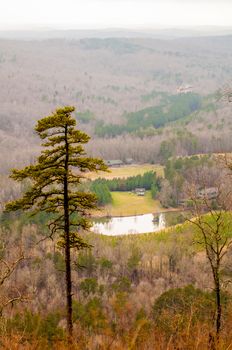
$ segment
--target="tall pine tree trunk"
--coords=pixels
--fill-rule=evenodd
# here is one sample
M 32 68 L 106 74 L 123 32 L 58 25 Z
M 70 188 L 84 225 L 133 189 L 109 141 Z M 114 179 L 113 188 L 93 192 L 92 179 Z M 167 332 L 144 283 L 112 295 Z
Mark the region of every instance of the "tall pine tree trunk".
M 219 340 L 219 339 L 221 328 L 221 315 L 222 311 L 221 302 L 221 292 L 220 283 L 219 274 L 218 270 L 216 270 L 215 281 L 215 285 L 216 303 L 216 337 L 218 342 Z
M 105 171 L 107 168 L 102 159 L 87 157 L 82 144 L 89 142 L 89 136 L 83 132 L 75 128 L 76 124 L 76 120 L 70 115 L 76 108 L 67 106 L 66 107 L 57 109 L 53 114 L 38 121 L 35 130 L 42 140 L 46 140 L 42 145 L 45 149 L 41 153 L 37 160 L 36 164 L 28 166 L 21 170 L 14 169 L 10 177 L 20 182 L 28 178 L 33 186 L 25 192 L 22 197 L 7 204 L 6 211 L 26 210 L 33 209 L 36 213 L 41 212 L 50 212 L 55 214 L 55 219 L 48 224 L 52 235 L 57 233 L 60 239 L 59 244 L 64 249 L 65 261 L 65 271 L 67 318 L 67 331 L 70 344 L 73 336 L 72 303 L 72 279 L 71 256 L 71 248 L 81 249 L 90 248 L 89 244 L 82 239 L 77 232 L 72 232 L 72 226 L 76 226 L 76 220 L 72 217 L 71 212 L 78 211 L 80 206 L 86 209 L 95 208 L 96 197 L 92 193 L 81 192 L 81 197 L 79 191 L 75 190 L 73 184 L 80 184 L 80 177 L 72 172 L 72 168 L 76 168 L 82 171 L 89 170 L 96 171 L 101 170 Z M 79 226 L 85 229 L 89 221 L 83 211 L 82 219 L 79 223 Z
M 73 331 L 72 308 L 72 290 L 71 269 L 71 265 L 70 242 L 70 232 L 69 213 L 69 209 L 68 186 L 68 170 L 69 152 L 67 136 L 67 125 L 65 131 L 65 165 L 64 188 L 64 219 L 65 223 L 64 227 L 65 235 L 65 256 L 66 278 L 66 290 L 67 306 L 66 304 L 67 310 L 67 328 L 68 332 L 69 340 L 71 340 L 73 335 Z

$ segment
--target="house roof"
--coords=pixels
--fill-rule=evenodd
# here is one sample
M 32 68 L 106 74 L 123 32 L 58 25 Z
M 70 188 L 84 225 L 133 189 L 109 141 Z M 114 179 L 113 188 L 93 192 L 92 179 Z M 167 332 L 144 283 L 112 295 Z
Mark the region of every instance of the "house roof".
M 198 194 L 207 194 L 218 193 L 218 188 L 216 187 L 208 187 L 210 188 L 205 188 L 198 191 Z
M 124 163 L 120 160 L 107 160 L 105 161 L 107 165 L 120 165 Z

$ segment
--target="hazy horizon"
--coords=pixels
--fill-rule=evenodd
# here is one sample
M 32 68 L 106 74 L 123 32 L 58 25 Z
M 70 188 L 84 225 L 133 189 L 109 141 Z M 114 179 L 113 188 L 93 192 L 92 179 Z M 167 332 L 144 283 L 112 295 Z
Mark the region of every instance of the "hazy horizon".
M 129 27 L 119 26 L 111 27 L 107 26 L 97 27 L 91 27 L 91 26 L 84 28 L 79 28 L 74 26 L 70 27 L 62 25 L 51 26 L 39 25 L 33 26 L 35 25 L 21 25 L 23 26 L 9 27 L 0 27 L 0 31 L 136 31 L 145 32 L 149 31 L 172 30 L 170 29 L 179 30 L 218 30 L 228 30 L 232 29 L 232 25 L 192 25 L 186 26 L 188 25 L 182 26 L 175 25 L 157 26 L 147 26 L 141 27 L 133 26 Z
M 80 0 L 76 1 L 72 0 L 61 0 L 57 1 L 53 0 L 36 2 L 32 2 L 28 0 L 23 0 L 19 2 L 15 0 L 9 0 L 8 2 L 0 5 L 0 30 L 52 30 L 56 29 L 75 30 L 111 29 L 120 28 L 134 30 L 174 28 L 208 26 L 227 27 L 232 25 L 231 17 L 232 7 L 231 1 L 227 0 L 220 1 L 218 0 L 194 0 L 173 0 L 154 1 L 148 0 L 126 0 L 122 1 L 108 0 Z

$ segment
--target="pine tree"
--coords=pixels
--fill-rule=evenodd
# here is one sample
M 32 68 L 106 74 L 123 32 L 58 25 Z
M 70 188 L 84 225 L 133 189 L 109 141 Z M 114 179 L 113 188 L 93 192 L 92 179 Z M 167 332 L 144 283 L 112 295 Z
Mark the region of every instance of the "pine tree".
M 52 115 L 39 120 L 35 128 L 36 133 L 45 141 L 42 145 L 44 148 L 34 165 L 30 165 L 21 170 L 13 169 L 12 171 L 11 178 L 20 182 L 26 179 L 30 180 L 30 188 L 25 192 L 21 198 L 7 204 L 6 211 L 27 210 L 31 210 L 35 213 L 42 211 L 52 215 L 52 218 L 48 225 L 50 230 L 50 236 L 52 237 L 58 234 L 59 239 L 58 244 L 64 249 L 66 272 L 67 324 L 68 335 L 71 340 L 73 330 L 72 311 L 72 289 L 71 266 L 71 248 L 82 249 L 90 247 L 81 237 L 79 233 L 82 230 L 87 230 L 90 226 L 87 214 L 89 210 L 96 207 L 96 196 L 89 192 L 83 192 L 78 188 L 84 177 L 85 172 L 90 171 L 107 170 L 107 168 L 101 159 L 87 157 L 83 147 L 90 139 L 88 135 L 75 128 L 76 124 L 76 120 L 71 115 L 75 108 L 67 106 L 56 110 Z

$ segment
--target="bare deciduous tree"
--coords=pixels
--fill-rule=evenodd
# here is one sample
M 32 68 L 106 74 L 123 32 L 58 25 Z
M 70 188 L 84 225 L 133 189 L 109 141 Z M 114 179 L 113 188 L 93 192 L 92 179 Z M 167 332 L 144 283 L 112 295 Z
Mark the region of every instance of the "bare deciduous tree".
M 22 250 L 20 249 L 18 253 L 18 256 L 12 261 L 8 261 L 2 257 L 1 259 L 0 257 L 0 317 L 1 317 L 5 308 L 10 305 L 13 305 L 18 302 L 28 301 L 29 300 L 28 296 L 24 296 L 21 292 L 17 287 L 8 288 L 4 286 L 9 282 L 9 280 L 15 272 L 16 270 L 19 266 L 22 261 L 25 260 L 25 256 Z
M 196 228 L 196 241 L 203 246 L 210 266 L 214 286 L 215 300 L 215 314 L 214 318 L 215 324 L 215 337 L 210 333 L 210 340 L 212 348 L 219 342 L 222 323 L 222 278 L 223 258 L 225 257 L 232 242 L 230 238 L 231 214 L 226 211 L 228 203 L 228 199 L 231 193 L 228 187 L 226 190 L 224 185 L 219 183 L 217 187 L 213 188 L 209 188 L 205 186 L 200 190 L 193 184 L 189 185 L 188 193 L 192 203 L 191 211 L 192 219 L 188 219 Z

